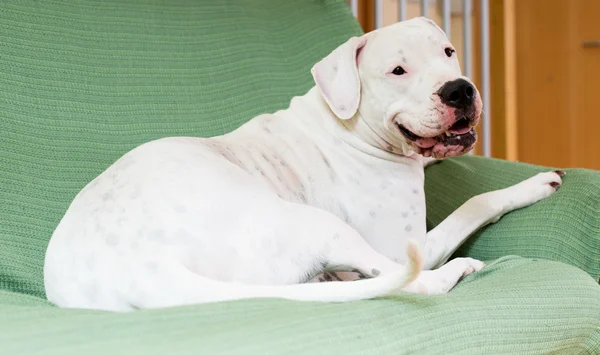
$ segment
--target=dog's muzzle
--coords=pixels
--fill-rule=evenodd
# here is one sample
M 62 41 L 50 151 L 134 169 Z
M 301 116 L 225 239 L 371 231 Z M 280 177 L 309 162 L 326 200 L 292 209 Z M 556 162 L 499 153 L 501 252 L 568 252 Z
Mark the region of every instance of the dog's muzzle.
M 453 124 L 442 132 L 435 136 L 431 137 L 422 137 L 411 131 L 400 123 L 396 122 L 397 127 L 404 137 L 420 149 L 420 153 L 426 156 L 442 157 L 463 154 L 471 150 L 477 139 L 477 134 L 473 128 L 479 120 L 479 116 L 481 112 L 481 102 L 478 96 L 476 88 L 467 80 L 461 78 L 444 83 L 436 93 L 441 103 L 452 111 L 452 116 L 456 118 Z

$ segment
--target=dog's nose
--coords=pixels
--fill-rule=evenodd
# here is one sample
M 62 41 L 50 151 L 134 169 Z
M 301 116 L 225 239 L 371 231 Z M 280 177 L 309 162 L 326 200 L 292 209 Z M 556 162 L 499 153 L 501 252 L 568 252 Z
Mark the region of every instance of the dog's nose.
M 447 82 L 439 89 L 438 93 L 443 103 L 451 107 L 458 108 L 466 108 L 473 104 L 476 90 L 473 85 L 464 79 L 458 79 Z

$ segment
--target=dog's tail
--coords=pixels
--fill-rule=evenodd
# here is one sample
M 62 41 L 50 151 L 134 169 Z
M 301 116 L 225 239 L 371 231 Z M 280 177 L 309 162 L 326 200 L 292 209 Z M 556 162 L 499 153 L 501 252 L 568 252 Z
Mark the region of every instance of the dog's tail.
M 158 293 L 169 292 L 168 297 L 161 297 L 145 300 L 151 302 L 138 306 L 142 308 L 152 308 L 176 305 L 205 303 L 257 298 L 278 298 L 301 301 L 330 302 L 345 302 L 377 298 L 395 293 L 417 278 L 423 266 L 423 259 L 419 247 L 415 242 L 409 241 L 407 251 L 409 261 L 407 266 L 401 266 L 398 271 L 372 278 L 346 282 L 336 282 L 308 283 L 276 286 L 268 285 L 251 285 L 218 281 L 196 274 L 191 274 L 186 285 L 181 285 L 181 290 L 169 289 Z

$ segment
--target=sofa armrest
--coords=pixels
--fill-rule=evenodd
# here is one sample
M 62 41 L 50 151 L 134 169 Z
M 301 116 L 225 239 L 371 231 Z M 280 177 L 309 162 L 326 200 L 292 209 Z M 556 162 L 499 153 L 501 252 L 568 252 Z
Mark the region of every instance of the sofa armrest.
M 485 227 L 475 233 L 452 257 L 467 256 L 485 260 L 495 259 L 507 255 L 516 255 L 532 258 L 540 258 L 563 262 L 579 267 L 599 281 L 600 269 L 600 172 L 582 169 L 564 169 L 566 172 L 561 189 L 554 195 L 533 205 L 508 213 L 496 223 Z M 464 156 L 444 160 L 425 169 L 425 186 L 427 205 L 427 223 L 429 229 L 433 228 L 469 198 L 484 192 L 503 188 L 517 183 L 540 172 L 555 169 L 527 164 L 473 156 Z

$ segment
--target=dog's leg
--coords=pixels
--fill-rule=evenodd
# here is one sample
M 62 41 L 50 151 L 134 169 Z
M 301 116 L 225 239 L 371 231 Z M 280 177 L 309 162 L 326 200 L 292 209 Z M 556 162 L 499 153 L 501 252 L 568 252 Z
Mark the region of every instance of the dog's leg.
M 381 276 L 396 272 L 406 267 L 393 261 L 373 249 L 356 230 L 333 214 L 307 205 L 294 205 L 295 214 L 288 214 L 294 218 L 286 222 L 300 235 L 312 235 L 310 242 L 317 247 L 324 269 L 318 271 L 357 271 L 368 277 L 374 277 Z M 312 226 L 319 226 L 318 231 Z
M 417 278 L 422 269 L 423 261 L 417 242 L 410 242 L 407 246 L 408 261 L 406 265 L 397 264 L 374 250 L 357 231 L 333 214 L 308 205 L 280 202 L 269 206 L 261 206 L 266 213 L 254 217 L 255 226 L 248 236 L 271 238 L 282 247 L 277 250 L 285 264 L 274 261 L 271 267 L 262 270 L 266 272 L 276 270 L 276 273 L 293 273 L 281 284 L 255 284 L 223 281 L 205 276 L 200 271 L 195 271 L 186 266 L 185 262 L 176 258 L 161 258 L 151 270 L 141 265 L 126 274 L 135 276 L 135 290 L 124 290 L 118 293 L 130 297 L 124 301 L 133 308 L 152 308 L 253 298 L 283 298 L 292 300 L 330 302 L 343 302 L 374 298 L 397 293 Z M 327 270 L 350 270 L 356 269 L 372 278 L 352 282 L 294 283 L 299 280 Z M 246 272 L 253 272 L 253 264 L 245 264 Z M 268 218 L 269 224 L 261 222 L 260 218 Z M 127 288 L 132 282 L 122 282 Z
M 472 197 L 450 215 L 436 227 L 427 234 L 424 248 L 425 262 L 425 269 L 434 269 L 445 263 L 473 232 L 490 223 L 495 223 L 506 213 L 532 204 L 553 194 L 561 186 L 563 171 L 541 173 L 508 188 L 493 191 Z
M 429 295 L 440 294 L 444 294 L 450 291 L 461 279 L 474 272 L 481 270 L 486 265 L 482 262 L 471 258 L 456 258 L 445 264 L 435 270 L 426 270 L 421 272 L 417 279 L 405 287 L 403 290 L 409 292 Z

